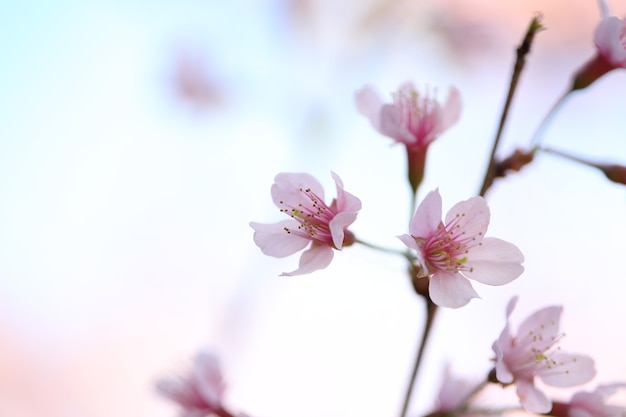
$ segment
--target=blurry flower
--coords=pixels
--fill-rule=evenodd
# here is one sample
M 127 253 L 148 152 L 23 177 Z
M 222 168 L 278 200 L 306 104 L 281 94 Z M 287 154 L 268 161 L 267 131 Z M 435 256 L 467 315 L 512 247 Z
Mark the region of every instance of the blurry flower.
M 620 19 L 614 16 L 609 15 L 609 10 L 604 0 L 600 0 L 603 14 L 603 18 L 595 31 L 594 40 L 600 54 L 611 64 L 617 68 L 622 68 L 626 67 L 626 19 Z
M 439 391 L 436 401 L 435 410 L 428 415 L 430 416 L 443 415 L 468 408 L 466 402 L 470 400 L 471 395 L 479 384 L 470 382 L 469 380 L 459 378 L 452 375 L 448 367 L 445 368 L 444 379 Z M 459 416 L 464 415 L 461 413 Z
M 509 318 L 517 302 L 517 297 L 513 297 L 507 307 L 507 323 L 499 338 L 495 341 L 492 347 L 496 355 L 496 362 L 495 369 L 497 381 L 503 384 L 515 383 L 518 396 L 521 404 L 527 411 L 535 413 L 548 413 L 552 406 L 551 400 L 542 392 L 534 386 L 534 377 L 538 377 L 546 384 L 559 387 L 569 387 L 585 383 L 594 377 L 596 373 L 593 360 L 588 356 L 577 354 L 562 353 L 557 345 L 563 334 L 559 332 L 559 324 L 562 307 L 558 306 L 547 307 L 536 312 L 520 324 L 516 337 L 511 334 Z
M 209 352 L 203 351 L 197 354 L 194 361 L 192 370 L 185 376 L 172 377 L 163 379 L 157 382 L 156 389 L 161 395 L 179 404 L 183 410 L 182 417 L 203 417 L 212 414 L 223 416 L 229 415 L 223 408 L 221 401 L 225 387 L 217 358 Z
M 401 86 L 393 96 L 393 103 L 385 105 L 377 92 L 371 86 L 366 86 L 357 92 L 355 97 L 358 110 L 369 119 L 374 128 L 382 134 L 389 137 L 406 146 L 408 158 L 409 180 L 414 192 L 422 181 L 424 169 L 426 154 L 429 145 L 442 133 L 458 121 L 461 110 L 461 101 L 460 94 L 456 88 L 451 87 L 446 101 L 443 106 L 427 93 L 422 95 L 416 89 L 412 83 L 408 82 Z
M 569 403 L 565 404 L 554 404 L 553 411 L 560 408 L 556 405 L 560 405 L 562 409 L 566 410 L 566 414 L 556 417 L 621 417 L 626 416 L 626 407 L 620 406 L 616 406 L 607 404 L 608 398 L 614 394 L 619 389 L 626 387 L 626 383 L 616 383 L 597 387 L 593 392 L 579 392 L 573 395 Z M 551 411 L 551 415 L 555 415 Z
M 333 171 L 332 176 L 336 184 L 337 196 L 330 205 L 324 204 L 324 192 L 320 183 L 310 175 L 305 173 L 282 173 L 277 175 L 271 190 L 273 201 L 283 212 L 292 218 L 275 224 L 263 224 L 251 222 L 250 226 L 255 230 L 254 240 L 258 247 L 267 255 L 275 257 L 285 257 L 301 250 L 310 244 L 310 248 L 302 253 L 298 269 L 281 275 L 297 275 L 309 273 L 327 267 L 333 258 L 333 249 L 339 250 L 354 243 L 354 235 L 346 228 L 354 222 L 361 207 L 360 200 L 344 190 L 342 180 Z
M 213 68 L 208 65 L 205 58 L 200 51 L 194 51 L 190 49 L 184 49 L 179 52 L 175 62 L 173 78 L 173 85 L 178 98 L 199 110 L 203 110 L 220 105 L 224 100 L 224 93 Z
M 626 68 L 626 19 L 620 19 L 614 16 L 610 16 L 610 12 L 604 0 L 600 0 L 603 17 L 595 31 L 594 37 L 594 41 L 598 51 L 595 57 L 591 60 L 580 70 L 575 74 L 575 78 L 572 90 L 585 88 L 603 75 L 612 70 L 618 68 Z
M 457 308 L 466 304 L 473 298 L 478 297 L 468 278 L 489 285 L 502 285 L 510 282 L 520 276 L 524 269 L 521 264 L 524 259 L 523 255 L 515 245 L 496 238 L 484 238 L 489 223 L 490 213 L 486 201 L 481 197 L 474 197 L 458 203 L 449 210 L 444 224 L 441 220 L 442 212 L 442 199 L 437 189 L 427 195 L 417 209 L 410 223 L 410 235 L 399 236 L 401 240 L 408 246 L 416 251 L 426 276 L 430 276 L 429 295 L 434 303 L 446 307 Z
M 383 104 L 379 96 L 372 87 L 366 86 L 356 93 L 357 107 L 362 114 L 368 117 L 373 126 L 382 134 L 410 147 L 425 148 L 459 119 L 461 108 L 460 93 L 452 86 L 444 106 L 426 94 L 421 96 L 412 83 L 406 82 L 393 96 L 394 102 L 390 104 Z

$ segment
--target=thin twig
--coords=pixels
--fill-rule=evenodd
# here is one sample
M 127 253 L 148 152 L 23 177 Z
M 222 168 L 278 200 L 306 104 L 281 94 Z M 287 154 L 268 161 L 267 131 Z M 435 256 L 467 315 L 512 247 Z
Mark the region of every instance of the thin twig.
M 420 344 L 415 362 L 405 396 L 402 411 L 400 417 L 406 417 L 411 397 L 417 374 L 422 359 L 426 344 L 428 340 L 437 310 L 438 306 L 431 301 L 430 297 L 425 297 L 427 314 Z
M 496 151 L 507 119 L 510 106 L 516 90 L 521 73 L 525 64 L 525 57 L 530 51 L 532 42 L 536 33 L 543 28 L 540 15 L 535 15 L 529 26 L 525 36 L 521 44 L 517 49 L 517 56 L 511 80 L 507 97 L 501 116 L 499 125 L 492 148 L 488 166 L 479 194 L 480 196 L 484 196 L 493 183 L 495 176 L 496 161 L 495 160 Z

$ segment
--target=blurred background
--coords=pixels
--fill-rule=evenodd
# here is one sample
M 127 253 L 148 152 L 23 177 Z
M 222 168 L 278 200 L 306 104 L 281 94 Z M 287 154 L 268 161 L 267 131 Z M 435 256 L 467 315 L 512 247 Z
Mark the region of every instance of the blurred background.
M 365 240 L 402 248 L 395 236 L 406 233 L 410 215 L 403 149 L 375 132 L 354 106 L 354 91 L 371 83 L 386 97 L 407 79 L 445 99 L 450 84 L 461 90 L 464 106 L 460 122 L 433 144 L 421 195 L 438 186 L 446 209 L 478 192 L 509 81 L 515 50 L 535 12 L 542 12 L 547 30 L 537 35 L 505 130 L 500 157 L 526 145 L 544 115 L 569 85 L 571 73 L 594 55 L 593 32 L 601 16 L 595 0 L 510 1 L 466 0 L 260 0 L 145 2 L 61 0 L 0 3 L 0 411 L 2 417 L 123 417 L 164 417 L 176 415 L 176 407 L 153 393 L 154 380 L 185 370 L 198 348 L 209 347 L 219 354 L 228 383 L 227 404 L 252 416 L 398 416 L 424 319 L 422 301 L 413 294 L 403 261 L 359 246 L 337 253 L 331 267 L 303 277 L 277 277 L 296 268 L 298 256 L 282 259 L 266 258 L 254 244 L 249 221 L 274 222 L 282 219 L 268 192 L 276 174 L 285 171 L 311 173 L 327 187 L 327 200 L 335 196 L 330 170 L 339 173 L 347 190 L 362 199 L 363 208 L 351 230 Z M 521 172 L 496 183 L 488 195 L 492 215 L 489 234 L 514 242 L 526 255 L 526 274 L 503 288 L 474 285 L 481 296 L 462 309 L 441 311 L 419 378 L 411 415 L 418 416 L 431 408 L 447 363 L 457 375 L 481 380 L 490 369 L 491 344 L 505 324 L 504 309 L 511 296 L 520 295 L 515 324 L 535 309 L 554 304 L 564 305 L 562 349 L 593 355 L 599 374 L 587 387 L 625 379 L 623 320 L 626 316 L 623 236 L 626 229 L 626 187 L 608 182 L 598 171 L 545 154 Z M 598 161 L 626 163 L 624 97 L 626 72 L 617 70 L 570 97 L 544 134 L 546 144 Z M 612 0 L 612 13 L 623 18 L 626 4 Z M 552 390 L 554 397 L 567 399 L 573 390 Z

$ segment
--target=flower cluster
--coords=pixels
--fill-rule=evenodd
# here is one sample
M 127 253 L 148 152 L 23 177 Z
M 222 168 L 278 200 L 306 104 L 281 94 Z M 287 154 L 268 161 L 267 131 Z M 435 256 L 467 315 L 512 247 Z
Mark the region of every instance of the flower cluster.
M 424 331 L 400 416 L 406 417 L 414 383 L 434 321 L 435 312 L 440 308 L 460 309 L 479 296 L 474 283 L 499 286 L 511 283 L 524 273 L 525 256 L 517 246 L 505 240 L 487 235 L 491 217 L 485 194 L 494 182 L 533 164 L 535 152 L 545 151 L 600 170 L 613 182 L 626 184 L 623 165 L 596 163 L 540 145 L 535 140 L 531 149 L 518 149 L 508 158 L 497 160 L 496 153 L 509 102 L 505 106 L 481 190 L 478 194 L 452 205 L 443 218 L 443 200 L 438 187 L 428 192 L 420 201 L 418 197 L 427 162 L 427 152 L 432 143 L 459 120 L 461 111 L 461 95 L 455 87 L 450 88 L 446 101 L 442 105 L 432 94 L 419 92 L 412 82 L 404 82 L 392 96 L 392 103 L 385 103 L 372 86 L 366 86 L 356 92 L 355 99 L 357 110 L 367 118 L 376 131 L 405 147 L 407 154 L 407 179 L 411 189 L 411 215 L 404 231 L 393 233 L 404 245 L 400 249 L 378 246 L 356 235 L 352 228 L 362 207 L 361 200 L 345 190 L 340 176 L 331 171 L 337 196 L 329 201 L 320 182 L 308 173 L 278 173 L 271 188 L 271 197 L 284 219 L 272 224 L 250 222 L 254 243 L 268 256 L 283 258 L 301 251 L 298 269 L 280 274 L 286 276 L 310 274 L 330 266 L 336 251 L 356 245 L 402 257 L 408 264 L 409 277 L 418 298 L 426 307 Z M 447 368 L 440 392 L 428 417 L 463 417 L 501 414 L 522 409 L 529 413 L 565 417 L 614 417 L 626 415 L 626 408 L 607 403 L 609 397 L 626 385 L 620 382 L 601 385 L 591 392 L 583 391 L 574 394 L 567 403 L 553 398 L 541 385 L 559 388 L 569 388 L 588 383 L 596 376 L 595 362 L 590 356 L 562 351 L 560 345 L 565 335 L 560 331 L 561 306 L 549 306 L 538 310 L 522 321 L 515 332 L 510 321 L 518 299 L 516 295 L 507 303 L 505 327 L 491 345 L 493 352 L 493 367 L 486 378 L 474 382 L 453 376 Z M 164 379 L 157 384 L 158 391 L 181 407 L 184 417 L 234 416 L 223 404 L 224 384 L 216 357 L 206 351 L 196 355 L 193 370 L 183 377 Z M 584 88 L 611 69 L 626 68 L 626 21 L 610 15 L 605 4 L 601 2 L 604 17 L 595 32 L 596 56 L 574 75 L 572 91 Z M 495 408 L 478 403 L 477 398 L 487 385 L 495 389 L 514 387 L 520 403 L 507 408 Z M 519 49 L 509 95 L 510 99 L 535 33 L 542 28 L 540 17 L 534 17 Z M 390 202 L 390 213 L 397 208 Z

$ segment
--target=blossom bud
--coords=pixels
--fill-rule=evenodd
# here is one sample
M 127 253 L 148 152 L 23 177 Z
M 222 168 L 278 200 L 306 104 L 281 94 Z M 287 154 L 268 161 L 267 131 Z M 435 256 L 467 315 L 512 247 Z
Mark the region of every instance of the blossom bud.
M 626 185 L 626 166 L 618 165 L 596 165 L 606 176 L 610 180 L 614 182 Z
M 597 54 L 594 58 L 585 64 L 578 72 L 574 74 L 574 78 L 571 91 L 582 89 L 587 87 L 602 76 L 615 68 L 615 66 L 606 60 L 601 54 Z
M 508 171 L 518 172 L 526 165 L 533 161 L 534 157 L 534 152 L 528 152 L 516 149 L 512 155 L 499 162 L 496 166 L 496 177 L 504 177 Z

